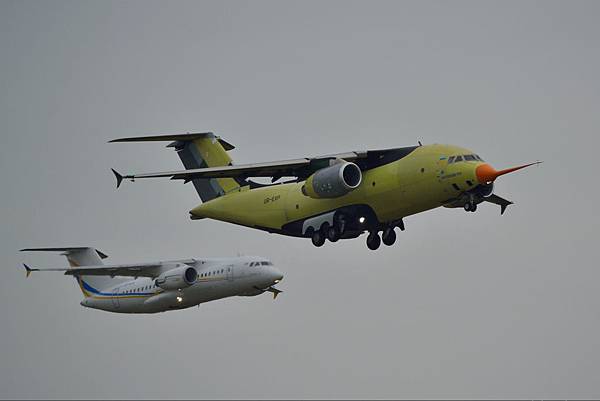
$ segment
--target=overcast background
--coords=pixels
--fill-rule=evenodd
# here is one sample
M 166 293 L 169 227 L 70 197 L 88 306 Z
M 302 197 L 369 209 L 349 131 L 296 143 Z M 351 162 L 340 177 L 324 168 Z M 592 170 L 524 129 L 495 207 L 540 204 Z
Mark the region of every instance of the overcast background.
M 160 398 L 390 397 L 600 398 L 600 353 L 597 174 L 600 91 L 600 2 L 111 2 L 34 2 L 0 1 L 0 251 L 3 273 L 0 282 L 0 396 L 8 398 Z M 192 186 L 165 180 L 126 183 L 117 192 L 110 166 L 126 173 L 181 169 L 179 158 L 162 144 L 106 144 L 108 140 L 121 136 L 213 130 L 238 148 L 231 153 L 237 163 L 300 157 L 354 150 L 440 142 L 469 147 L 499 169 L 539 159 L 546 163 L 497 180 L 497 193 L 516 202 L 502 218 L 496 205 L 481 205 L 476 214 L 442 208 L 408 218 L 395 246 L 369 252 L 363 238 L 313 248 L 309 240 L 283 237 L 215 221 L 190 221 L 187 211 L 200 202 Z M 59 274 L 35 274 L 26 281 L 22 261 L 37 266 L 64 266 L 65 258 L 51 254 L 20 254 L 20 247 L 92 245 L 110 255 L 110 262 L 137 262 L 181 257 L 251 254 L 269 256 L 285 274 L 281 297 L 230 298 L 182 311 L 143 316 L 110 314 L 80 307 L 81 294 L 74 281 Z

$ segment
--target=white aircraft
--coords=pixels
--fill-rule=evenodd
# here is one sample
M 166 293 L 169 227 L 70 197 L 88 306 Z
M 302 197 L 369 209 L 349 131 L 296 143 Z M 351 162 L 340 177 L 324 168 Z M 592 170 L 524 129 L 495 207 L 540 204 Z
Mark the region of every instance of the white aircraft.
M 85 297 L 81 306 L 117 313 L 154 313 L 177 309 L 184 309 L 206 302 L 232 296 L 253 296 L 268 292 L 273 293 L 274 300 L 281 291 L 273 287 L 283 279 L 283 274 L 275 268 L 267 258 L 255 257 L 192 259 L 133 264 L 104 265 L 102 261 L 107 255 L 91 247 L 71 247 L 69 248 L 27 248 L 20 251 L 57 251 L 66 256 L 71 267 L 38 269 L 25 265 L 27 278 L 33 271 L 60 271 L 75 277 Z

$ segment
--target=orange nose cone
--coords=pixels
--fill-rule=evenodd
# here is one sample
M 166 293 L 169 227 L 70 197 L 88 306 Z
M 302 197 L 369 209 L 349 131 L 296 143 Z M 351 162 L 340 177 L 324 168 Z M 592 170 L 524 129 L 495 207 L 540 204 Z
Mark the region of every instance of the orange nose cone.
M 476 177 L 480 183 L 485 183 L 492 182 L 498 177 L 498 173 L 490 164 L 484 163 L 486 164 L 479 165 L 476 169 Z
M 479 165 L 476 169 L 476 174 L 477 178 L 480 183 L 487 183 L 492 182 L 498 177 L 502 175 L 510 173 L 524 168 L 533 165 L 541 163 L 540 161 L 531 163 L 498 171 L 496 170 L 490 165 L 486 163 L 486 164 Z

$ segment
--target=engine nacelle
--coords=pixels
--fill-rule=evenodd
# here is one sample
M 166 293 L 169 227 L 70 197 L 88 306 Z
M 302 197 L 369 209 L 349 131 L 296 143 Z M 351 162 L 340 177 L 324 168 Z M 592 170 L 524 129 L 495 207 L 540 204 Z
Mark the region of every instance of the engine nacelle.
M 155 281 L 155 284 L 159 287 L 165 290 L 175 290 L 185 288 L 190 286 L 196 282 L 198 274 L 195 268 L 185 265 L 180 265 L 180 266 L 162 273 Z
M 319 170 L 310 176 L 306 181 L 302 188 L 303 194 L 312 198 L 336 198 L 344 195 L 355 189 L 361 184 L 362 178 L 362 174 L 360 168 L 354 163 L 342 161 L 331 166 Z

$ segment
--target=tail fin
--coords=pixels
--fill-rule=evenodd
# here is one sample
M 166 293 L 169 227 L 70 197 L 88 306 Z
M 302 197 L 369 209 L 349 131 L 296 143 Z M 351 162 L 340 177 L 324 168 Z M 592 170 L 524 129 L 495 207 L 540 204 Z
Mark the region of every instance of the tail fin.
M 99 250 L 89 247 L 63 247 L 61 248 L 31 248 L 21 249 L 21 251 L 61 252 L 67 258 L 68 262 L 71 267 L 91 266 L 96 266 L 103 265 L 102 259 L 109 257 Z M 89 296 L 92 289 L 102 289 L 116 284 L 118 279 L 114 279 L 110 277 L 102 276 L 81 276 L 75 277 L 84 295 Z M 38 269 L 32 269 L 26 266 L 27 277 L 33 271 Z
M 109 142 L 132 142 L 155 141 L 173 141 L 167 146 L 174 148 L 178 154 L 183 164 L 186 169 L 193 169 L 211 167 L 226 166 L 232 164 L 232 160 L 227 151 L 234 149 L 234 146 L 223 140 L 211 132 L 205 133 L 195 133 L 138 137 L 116 139 Z M 214 178 L 208 179 L 205 178 L 201 179 L 193 179 L 192 182 L 199 196 L 203 202 L 209 201 L 247 184 L 245 180 L 241 179 L 227 178 Z

